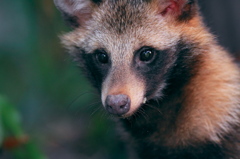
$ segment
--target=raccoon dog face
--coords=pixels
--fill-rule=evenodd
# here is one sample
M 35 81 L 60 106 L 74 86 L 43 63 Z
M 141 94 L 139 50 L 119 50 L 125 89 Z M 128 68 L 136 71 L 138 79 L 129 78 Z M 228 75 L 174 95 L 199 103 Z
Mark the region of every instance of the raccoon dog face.
M 168 81 L 174 72 L 174 67 L 178 64 L 182 64 L 177 62 L 183 48 L 181 44 L 184 25 L 194 16 L 193 11 L 194 8 L 193 1 L 183 0 L 102 0 L 55 0 L 55 4 L 61 11 L 65 19 L 75 30 L 63 36 L 62 41 L 71 54 L 83 69 L 96 88 L 100 91 L 103 105 L 109 113 L 123 117 L 128 117 L 132 115 L 148 100 L 161 98 L 164 94 L 163 92 L 169 84 Z

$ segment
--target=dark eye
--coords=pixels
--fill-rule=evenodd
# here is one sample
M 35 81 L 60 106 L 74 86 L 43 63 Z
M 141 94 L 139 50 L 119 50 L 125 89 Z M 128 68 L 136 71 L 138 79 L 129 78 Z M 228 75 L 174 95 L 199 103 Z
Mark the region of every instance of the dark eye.
M 153 58 L 154 52 L 152 50 L 148 49 L 149 50 L 145 50 L 140 53 L 140 60 L 144 62 L 148 62 L 149 61 Z
M 99 62 L 103 64 L 104 64 L 108 63 L 108 55 L 105 53 L 97 53 L 96 57 Z

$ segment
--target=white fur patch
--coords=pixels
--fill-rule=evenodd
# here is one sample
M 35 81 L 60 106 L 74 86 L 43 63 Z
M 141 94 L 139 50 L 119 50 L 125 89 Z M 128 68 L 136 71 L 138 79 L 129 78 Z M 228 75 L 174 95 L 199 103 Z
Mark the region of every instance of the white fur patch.
M 147 102 L 147 98 L 145 97 L 143 101 L 143 105 L 144 104 Z

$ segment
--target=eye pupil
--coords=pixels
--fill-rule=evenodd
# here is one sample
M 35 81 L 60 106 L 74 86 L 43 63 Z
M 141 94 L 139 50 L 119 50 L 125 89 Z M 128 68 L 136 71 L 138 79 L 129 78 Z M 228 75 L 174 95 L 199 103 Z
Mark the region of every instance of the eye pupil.
M 104 53 L 100 53 L 96 55 L 98 56 L 97 57 L 98 61 L 104 64 L 108 63 L 108 55 Z
M 145 61 L 146 62 L 151 60 L 153 56 L 153 52 L 150 50 L 146 50 L 142 52 L 141 52 L 140 56 L 140 60 L 143 61 Z

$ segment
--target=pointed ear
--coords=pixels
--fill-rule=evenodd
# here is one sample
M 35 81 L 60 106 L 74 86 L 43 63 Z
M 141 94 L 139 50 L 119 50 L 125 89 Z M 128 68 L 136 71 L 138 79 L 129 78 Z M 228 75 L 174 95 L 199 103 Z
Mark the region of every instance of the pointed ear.
M 72 27 L 74 28 L 79 27 L 81 27 L 85 25 L 87 21 L 91 19 L 92 12 L 93 8 L 93 5 L 91 1 L 89 0 L 54 0 L 54 2 L 56 6 L 61 12 L 65 21 Z
M 163 6 L 160 11 L 161 15 L 164 16 L 170 16 L 175 18 L 179 21 L 186 21 L 190 20 L 193 16 L 195 16 L 198 10 L 197 8 L 197 4 L 196 0 L 165 0 L 165 2 Z M 161 2 L 162 4 L 162 0 L 160 0 Z

